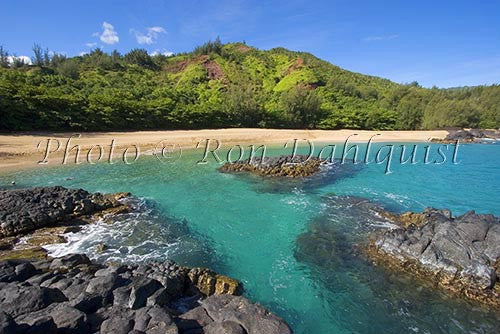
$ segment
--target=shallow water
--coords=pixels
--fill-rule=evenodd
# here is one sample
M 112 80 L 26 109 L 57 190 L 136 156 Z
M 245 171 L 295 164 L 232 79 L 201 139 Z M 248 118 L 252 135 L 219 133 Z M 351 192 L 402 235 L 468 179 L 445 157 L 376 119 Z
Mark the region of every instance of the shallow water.
M 60 185 L 104 192 L 129 191 L 143 200 L 140 214 L 130 215 L 114 224 L 100 224 L 87 227 L 83 232 L 73 235 L 69 244 L 50 247 L 57 255 L 66 252 L 88 252 L 93 258 L 136 260 L 171 258 L 185 265 L 205 265 L 244 282 L 246 296 L 266 306 L 290 322 L 296 334 L 317 333 L 495 333 L 500 326 L 500 317 L 475 304 L 451 298 L 406 275 L 395 275 L 373 266 L 365 260 L 359 250 L 370 232 L 384 227 L 384 221 L 347 201 L 345 195 L 364 197 L 393 211 L 421 210 L 427 206 L 450 208 L 454 214 L 461 214 L 469 210 L 500 215 L 500 145 L 460 145 L 457 164 L 451 163 L 451 150 L 447 154 L 449 162 L 439 165 L 433 164 L 399 165 L 396 151 L 391 175 L 384 175 L 385 166 L 372 163 L 326 168 L 320 176 L 304 181 L 284 179 L 276 181 L 250 176 L 219 173 L 213 159 L 206 165 L 196 165 L 202 151 L 188 151 L 174 164 L 162 164 L 153 157 L 141 157 L 134 165 L 106 164 L 40 168 L 0 176 L 0 184 L 6 187 L 14 179 L 19 187 L 39 185 Z M 109 248 L 102 253 L 95 253 L 95 245 L 105 243 Z M 274 148 L 267 151 L 272 154 L 285 153 L 282 149 Z M 418 159 L 423 160 L 423 145 L 419 144 Z M 435 154 L 438 146 L 433 144 L 431 151 Z M 360 147 L 360 161 L 364 158 Z

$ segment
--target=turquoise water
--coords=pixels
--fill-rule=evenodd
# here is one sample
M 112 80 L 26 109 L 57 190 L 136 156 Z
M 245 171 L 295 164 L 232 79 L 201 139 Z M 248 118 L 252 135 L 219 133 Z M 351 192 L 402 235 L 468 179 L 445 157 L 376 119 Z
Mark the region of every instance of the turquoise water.
M 360 250 L 372 231 L 382 228 L 376 216 L 353 205 L 353 199 L 346 195 L 366 198 L 394 211 L 421 210 L 427 206 L 450 208 L 457 215 L 473 209 L 479 212 L 500 215 L 500 145 L 461 145 L 457 164 L 451 163 L 451 152 L 447 152 L 448 162 L 440 165 L 433 164 L 399 165 L 394 158 L 392 174 L 384 175 L 385 166 L 372 163 L 326 168 L 320 176 L 304 181 L 285 179 L 276 181 L 250 176 L 218 173 L 214 160 L 204 166 L 195 164 L 201 157 L 201 150 L 185 151 L 182 159 L 173 164 L 162 164 L 153 157 L 142 157 L 131 166 L 120 163 L 42 168 L 0 175 L 0 184 L 7 188 L 13 179 L 19 187 L 42 185 L 59 185 L 103 192 L 129 191 L 142 199 L 140 212 L 114 224 L 97 224 L 72 237 L 69 244 L 50 248 L 57 254 L 74 251 L 87 252 L 95 258 L 133 260 L 171 258 L 185 265 L 205 265 L 244 282 L 246 296 L 266 306 L 287 320 L 298 333 L 494 333 L 500 328 L 500 317 L 476 304 L 448 297 L 405 274 L 395 275 L 373 266 L 365 259 Z M 93 247 L 102 241 L 110 247 L 103 254 L 96 254 Z M 272 154 L 285 153 L 279 147 L 267 151 Z M 432 145 L 431 151 L 435 157 L 438 145 Z M 417 156 L 423 160 L 423 144 Z

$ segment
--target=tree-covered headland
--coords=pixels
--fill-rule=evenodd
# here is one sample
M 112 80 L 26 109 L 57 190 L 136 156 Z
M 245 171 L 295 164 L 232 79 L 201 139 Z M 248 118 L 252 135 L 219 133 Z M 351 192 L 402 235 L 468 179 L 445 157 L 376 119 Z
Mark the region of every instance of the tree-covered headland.
M 197 47 L 194 51 L 170 56 L 148 54 L 145 50 L 135 49 L 123 55 L 114 50 L 110 55 L 98 49 L 82 56 L 70 57 L 52 53 L 36 44 L 33 48 L 32 64 L 28 65 L 18 58 L 10 57 L 5 48 L 0 48 L 0 130 L 79 130 L 188 129 L 235 127 L 301 128 L 340 129 L 432 129 L 452 127 L 500 128 L 500 85 L 456 88 L 452 89 L 422 88 L 416 83 L 398 84 L 386 79 L 350 72 L 307 53 L 290 51 L 283 48 L 259 50 L 242 43 L 223 44 L 218 40 Z

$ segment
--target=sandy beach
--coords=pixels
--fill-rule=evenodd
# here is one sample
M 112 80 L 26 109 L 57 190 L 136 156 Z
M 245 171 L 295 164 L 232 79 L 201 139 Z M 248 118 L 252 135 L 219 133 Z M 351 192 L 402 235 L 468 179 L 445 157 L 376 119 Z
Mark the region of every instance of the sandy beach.
M 93 146 L 98 145 L 107 148 L 114 139 L 114 146 L 118 151 L 136 144 L 144 152 L 154 148 L 158 143 L 163 142 L 170 145 L 178 145 L 185 149 L 194 149 L 198 142 L 208 139 L 218 139 L 223 146 L 239 144 L 252 144 L 256 145 L 276 143 L 284 143 L 288 141 L 307 139 L 314 142 L 322 142 L 337 143 L 344 142 L 349 137 L 349 142 L 367 142 L 373 135 L 373 141 L 384 142 L 426 142 L 433 138 L 443 139 L 449 132 L 443 130 L 423 131 L 379 131 L 357 130 L 298 130 L 238 128 L 236 129 L 197 130 L 153 131 L 115 132 L 106 132 L 98 133 L 94 132 L 80 133 L 80 138 L 73 133 L 32 132 L 4 134 L 0 134 L 0 172 L 39 166 L 38 161 L 43 159 L 47 147 L 47 143 L 50 138 L 50 150 L 54 151 L 49 157 L 54 158 L 62 157 L 69 137 L 73 136 L 69 146 L 80 145 L 83 155 Z M 60 159 L 51 159 L 54 164 L 61 163 Z M 97 156 L 99 151 L 95 147 L 94 151 Z M 57 146 L 61 147 L 56 151 Z

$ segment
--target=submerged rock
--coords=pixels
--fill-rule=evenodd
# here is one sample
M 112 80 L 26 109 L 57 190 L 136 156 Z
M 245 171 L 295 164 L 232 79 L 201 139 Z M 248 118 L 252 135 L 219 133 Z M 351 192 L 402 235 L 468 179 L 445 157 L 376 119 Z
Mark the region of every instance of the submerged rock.
M 458 294 L 492 305 L 500 306 L 500 288 L 498 280 L 500 276 L 500 219 L 492 215 L 485 215 L 477 214 L 473 211 L 454 218 L 449 210 L 440 210 L 429 208 L 421 213 L 406 213 L 399 215 L 387 214 L 399 227 L 379 235 L 369 248 L 369 254 L 376 262 L 395 269 L 408 271 L 426 279 L 431 279 L 438 285 Z
M 137 333 L 192 333 L 192 329 L 201 329 L 200 333 L 251 333 L 286 334 L 292 332 L 286 323 L 263 307 L 252 303 L 245 298 L 232 295 L 241 292 L 241 282 L 205 269 L 182 267 L 170 261 L 128 265 L 112 264 L 103 265 L 93 262 L 84 255 L 73 254 L 61 258 L 36 261 L 12 260 L 0 262 L 0 327 L 7 333 L 39 331 L 74 333 L 130 333 L 133 329 Z M 187 297 L 194 298 L 194 309 L 184 314 L 175 308 L 179 300 Z M 205 282 L 210 282 L 208 290 Z
M 327 270 L 334 270 L 362 254 L 357 247 L 352 247 L 353 244 L 362 243 L 369 237 L 370 233 L 380 230 L 381 226 L 394 226 L 391 220 L 383 214 L 385 210 L 379 205 L 364 198 L 353 196 L 341 196 L 329 195 L 324 198 L 325 209 L 320 214 L 309 221 L 306 230 L 296 237 L 294 256 L 298 261 Z
M 308 159 L 308 157 L 303 155 L 292 156 L 290 155 L 281 155 L 283 156 L 271 157 L 255 157 L 250 161 L 248 160 L 225 164 L 218 169 L 223 172 L 248 172 L 262 176 L 283 177 L 307 177 L 315 174 L 320 171 L 320 167 L 323 161 L 317 158 L 312 157 Z

